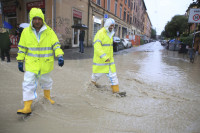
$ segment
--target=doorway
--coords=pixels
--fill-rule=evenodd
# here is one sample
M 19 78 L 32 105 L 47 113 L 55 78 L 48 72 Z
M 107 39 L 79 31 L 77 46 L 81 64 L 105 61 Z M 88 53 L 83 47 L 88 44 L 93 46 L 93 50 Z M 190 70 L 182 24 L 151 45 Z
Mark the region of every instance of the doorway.
M 13 28 L 9 30 L 10 32 L 10 33 L 14 35 L 15 33 L 16 28 L 17 24 L 17 18 L 15 17 L 5 17 L 5 21 L 12 25 Z
M 73 27 L 73 36 L 72 43 L 72 47 L 79 47 L 79 36 L 80 30 L 78 29 L 74 29 Z M 74 25 L 77 24 L 81 24 L 81 19 L 74 17 L 73 19 Z

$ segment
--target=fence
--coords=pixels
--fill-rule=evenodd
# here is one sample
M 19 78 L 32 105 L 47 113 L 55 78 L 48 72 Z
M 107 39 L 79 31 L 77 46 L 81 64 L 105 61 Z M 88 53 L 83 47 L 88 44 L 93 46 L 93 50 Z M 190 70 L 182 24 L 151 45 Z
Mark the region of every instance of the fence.
M 140 36 L 136 35 L 127 35 L 126 38 L 127 38 L 132 42 L 132 46 L 139 46 L 140 44 Z

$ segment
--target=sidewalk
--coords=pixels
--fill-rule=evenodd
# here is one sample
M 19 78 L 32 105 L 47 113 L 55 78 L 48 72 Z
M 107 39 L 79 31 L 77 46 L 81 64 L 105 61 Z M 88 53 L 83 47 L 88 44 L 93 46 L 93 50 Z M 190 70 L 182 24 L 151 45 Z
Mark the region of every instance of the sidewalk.
M 64 59 L 67 60 L 73 60 L 86 59 L 94 57 L 93 56 L 93 47 L 84 47 L 84 53 L 80 53 L 79 51 L 79 47 L 76 48 L 64 49 Z
M 74 60 L 85 59 L 92 58 L 93 56 L 93 47 L 85 47 L 84 49 L 84 53 L 80 53 L 79 51 L 79 47 L 75 47 L 77 48 L 64 49 L 63 52 L 64 50 L 64 59 L 67 60 Z M 17 52 L 18 52 L 18 48 L 13 48 L 10 50 L 11 60 L 16 60 Z

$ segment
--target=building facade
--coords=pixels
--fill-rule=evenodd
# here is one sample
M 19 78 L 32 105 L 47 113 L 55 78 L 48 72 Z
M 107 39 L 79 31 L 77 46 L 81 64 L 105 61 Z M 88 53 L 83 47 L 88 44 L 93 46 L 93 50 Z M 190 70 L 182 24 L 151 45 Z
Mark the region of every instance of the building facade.
M 146 8 L 145 4 L 143 0 L 0 0 L 1 4 L 0 5 L 0 26 L 3 26 L 3 22 L 5 21 L 9 23 L 14 27 L 10 32 L 14 34 L 17 24 L 30 22 L 29 17 L 29 12 L 32 7 L 36 7 L 41 8 L 45 16 L 45 20 L 48 25 L 55 31 L 61 43 L 63 48 L 78 47 L 79 45 L 79 36 L 80 30 L 71 28 L 72 25 L 77 24 L 84 24 L 88 26 L 88 30 L 86 30 L 85 37 L 84 46 L 92 46 L 93 39 L 98 30 L 103 26 L 106 19 L 110 17 L 116 21 L 115 30 L 115 35 L 121 38 L 125 38 L 129 35 L 144 35 L 149 37 L 151 26 L 150 18 L 146 17 Z
M 150 40 L 151 34 L 151 29 L 152 25 L 148 14 L 146 12 L 145 14 L 145 19 L 144 23 L 145 21 L 144 28 L 144 34 L 148 40 L 149 38 Z
M 1 0 L 2 9 L 2 13 L 0 16 L 3 20 L 1 20 L 0 25 L 2 26 L 3 21 L 5 21 L 9 23 L 14 27 L 11 31 L 14 35 L 14 32 L 17 26 L 17 24 L 25 23 L 29 23 L 30 22 L 29 17 L 30 8 L 35 7 L 41 8 L 45 16 L 45 21 L 56 33 L 59 39 L 62 44 L 62 47 L 78 47 L 79 45 L 79 34 L 80 30 L 75 29 L 71 28 L 72 25 L 80 23 L 85 24 L 87 25 L 88 17 L 88 0 L 73 0 L 75 1 L 69 0 Z M 87 40 L 87 36 L 85 36 L 86 41 Z

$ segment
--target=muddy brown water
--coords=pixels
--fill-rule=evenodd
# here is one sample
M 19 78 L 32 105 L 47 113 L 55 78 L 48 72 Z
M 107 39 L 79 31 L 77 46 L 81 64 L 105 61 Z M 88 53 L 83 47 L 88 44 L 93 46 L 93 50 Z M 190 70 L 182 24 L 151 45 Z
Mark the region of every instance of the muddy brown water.
M 120 91 L 127 91 L 127 96 L 123 98 L 118 97 L 111 93 L 111 89 L 109 85 L 108 79 L 105 75 L 99 80 L 100 88 L 96 88 L 90 81 L 92 70 L 92 59 L 72 60 L 65 60 L 65 65 L 61 68 L 57 66 L 57 61 L 55 61 L 55 68 L 52 74 L 53 82 L 52 98 L 56 101 L 56 105 L 52 105 L 43 98 L 43 92 L 41 88 L 37 88 L 38 97 L 34 101 L 32 107 L 32 116 L 25 120 L 16 114 L 16 110 L 23 107 L 22 96 L 22 91 L 21 87 L 23 79 L 23 73 L 18 72 L 17 62 L 13 61 L 8 64 L 5 61 L 0 63 L 0 126 L 0 133 L 52 133 L 56 132 L 63 133 L 69 132 L 70 133 L 132 133 L 200 133 L 200 60 L 197 54 L 194 65 L 190 63 L 187 55 L 178 54 L 178 52 L 165 50 L 158 42 L 153 42 L 139 47 L 135 47 L 115 53 L 114 57 L 117 69 Z

